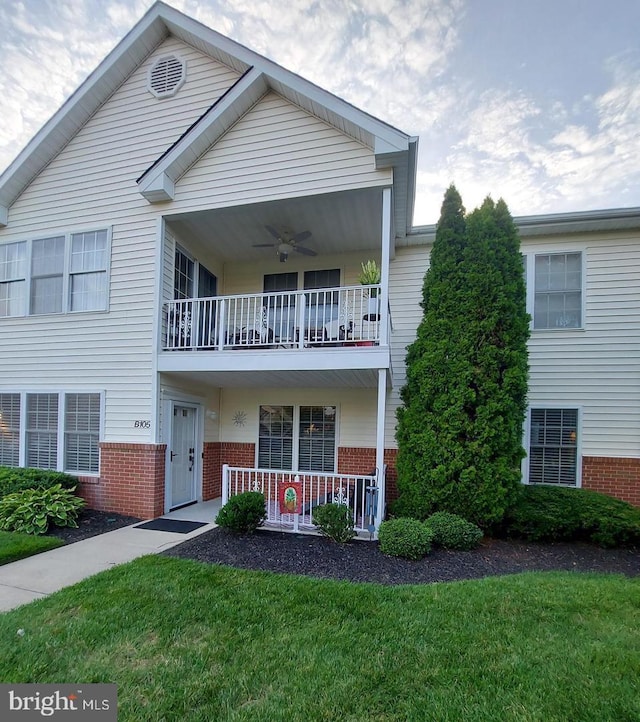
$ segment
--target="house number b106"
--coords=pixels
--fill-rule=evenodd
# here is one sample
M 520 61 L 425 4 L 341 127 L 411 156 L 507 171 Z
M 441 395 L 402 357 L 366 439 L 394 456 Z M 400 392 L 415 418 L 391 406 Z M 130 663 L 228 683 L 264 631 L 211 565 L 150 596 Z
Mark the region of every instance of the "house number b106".
M 137 420 L 133 423 L 134 428 L 142 428 L 149 429 L 151 425 L 150 421 L 146 420 Z

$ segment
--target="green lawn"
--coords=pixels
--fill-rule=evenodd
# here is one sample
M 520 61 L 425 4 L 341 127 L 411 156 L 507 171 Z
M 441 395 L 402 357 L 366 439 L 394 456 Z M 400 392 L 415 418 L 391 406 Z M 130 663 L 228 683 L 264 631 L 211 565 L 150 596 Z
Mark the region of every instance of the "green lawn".
M 570 573 L 528 574 L 469 582 L 392 588 L 236 570 L 163 557 L 147 557 L 91 578 L 51 597 L 0 616 L 0 680 L 6 682 L 117 682 L 121 722 L 259 720 L 266 722 L 337 720 L 341 722 L 383 720 L 591 722 L 640 720 L 640 579 Z
M 37 536 L 0 531 L 0 565 L 1 565 L 45 551 L 63 545 L 62 541 L 54 537 Z

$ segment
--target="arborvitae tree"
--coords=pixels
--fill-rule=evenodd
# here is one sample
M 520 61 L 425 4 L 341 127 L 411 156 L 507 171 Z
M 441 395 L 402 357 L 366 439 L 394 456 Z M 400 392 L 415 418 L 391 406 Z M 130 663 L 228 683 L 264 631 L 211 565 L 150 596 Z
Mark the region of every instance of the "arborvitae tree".
M 488 200 L 465 219 L 461 198 L 453 185 L 446 192 L 431 258 L 423 287 L 423 318 L 407 355 L 407 381 L 400 394 L 404 405 L 398 411 L 398 498 L 393 513 L 423 518 L 438 510 L 450 511 L 484 527 L 499 521 L 519 489 L 523 423 L 526 407 L 528 367 L 527 344 L 530 323 L 525 306 L 525 286 L 517 232 L 505 203 Z

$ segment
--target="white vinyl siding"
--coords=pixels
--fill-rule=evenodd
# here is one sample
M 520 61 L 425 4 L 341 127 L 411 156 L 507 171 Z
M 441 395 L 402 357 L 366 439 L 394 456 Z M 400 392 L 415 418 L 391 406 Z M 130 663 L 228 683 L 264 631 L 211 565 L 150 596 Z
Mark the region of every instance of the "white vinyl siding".
M 240 74 L 173 37 L 164 40 L 98 110 L 11 206 L 10 225 L 0 230 L 0 246 L 24 240 L 112 227 L 108 281 L 109 313 L 89 312 L 28 317 L 28 308 L 20 309 L 22 318 L 0 318 L 0 347 L 2 351 L 1 391 L 22 388 L 27 378 L 39 389 L 67 388 L 71 379 L 78 388 L 106 390 L 108 402 L 105 409 L 103 440 L 113 442 L 149 443 L 155 441 L 154 427 L 134 426 L 136 420 L 154 421 L 153 389 L 154 321 L 159 314 L 155 296 L 159 218 L 164 211 L 142 199 L 134 181 L 199 117 L 236 81 Z M 158 101 L 146 90 L 148 69 L 156 59 L 171 53 L 179 54 L 188 63 L 189 79 L 175 96 Z M 90 296 L 93 291 L 84 284 L 81 295 Z
M 530 428 L 528 458 L 528 484 L 552 484 L 568 486 L 576 486 L 578 482 L 578 410 L 554 408 L 546 409 L 533 408 L 530 412 Z
M 49 469 L 57 469 L 58 407 L 58 394 L 27 394 L 26 450 L 26 467 Z
M 20 438 L 20 394 L 12 393 L 4 394 L 0 393 L 0 466 L 9 466 L 14 467 L 19 466 Z
M 263 98 L 217 141 L 209 151 L 177 182 L 173 211 L 181 212 L 188 209 L 221 207 L 358 188 L 387 186 L 393 183 L 392 169 L 376 169 L 373 151 L 274 93 L 269 93 Z
M 536 254 L 534 264 L 534 294 L 533 325 L 534 329 L 553 329 L 582 328 L 582 254 L 578 252 L 566 253 Z
M 64 470 L 70 472 L 84 472 L 99 473 L 99 442 L 101 411 L 101 401 L 100 394 L 67 394 L 65 399 L 64 462 Z

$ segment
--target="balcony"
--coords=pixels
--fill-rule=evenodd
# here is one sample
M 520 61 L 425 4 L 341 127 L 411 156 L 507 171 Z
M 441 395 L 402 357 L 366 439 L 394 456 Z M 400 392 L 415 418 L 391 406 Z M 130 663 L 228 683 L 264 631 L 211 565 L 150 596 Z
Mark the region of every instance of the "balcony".
M 224 351 L 240 349 L 268 350 L 272 349 L 301 350 L 324 348 L 355 348 L 365 346 L 378 346 L 382 343 L 380 302 L 381 290 L 380 285 L 372 285 L 262 294 L 255 294 L 166 301 L 163 306 L 162 351 Z

